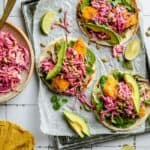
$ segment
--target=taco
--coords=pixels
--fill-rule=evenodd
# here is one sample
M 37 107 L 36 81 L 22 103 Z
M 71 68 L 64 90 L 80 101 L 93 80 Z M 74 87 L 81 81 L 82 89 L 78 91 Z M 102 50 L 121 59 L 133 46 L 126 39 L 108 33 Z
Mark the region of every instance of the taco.
M 94 54 L 81 38 L 77 39 L 67 38 L 67 42 L 64 38 L 60 38 L 51 44 L 43 50 L 40 56 L 38 67 L 38 71 L 41 78 L 47 86 L 48 88 L 54 92 L 66 95 L 75 96 L 79 97 L 78 98 L 83 100 L 85 96 L 81 95 L 87 88 L 92 79 L 94 74 L 95 74 L 95 67 L 96 59 Z
M 127 41 L 137 32 L 139 21 L 139 17 L 137 5 L 135 0 L 80 0 L 77 7 L 77 21 L 79 26 L 84 34 L 92 41 L 98 43 L 96 44 L 100 44 L 108 46 L 119 45 L 117 44 L 123 43 Z
M 146 120 L 150 113 L 150 106 L 147 104 L 150 104 L 150 88 L 148 80 L 147 80 L 140 76 L 136 75 L 132 75 L 127 73 L 123 73 L 118 71 L 114 71 L 113 73 L 106 76 L 106 75 L 101 76 L 99 80 L 96 84 L 93 90 L 92 98 L 92 102 L 95 107 L 95 111 L 96 115 L 101 123 L 108 128 L 115 131 L 126 131 L 131 130 L 135 128 L 141 124 Z

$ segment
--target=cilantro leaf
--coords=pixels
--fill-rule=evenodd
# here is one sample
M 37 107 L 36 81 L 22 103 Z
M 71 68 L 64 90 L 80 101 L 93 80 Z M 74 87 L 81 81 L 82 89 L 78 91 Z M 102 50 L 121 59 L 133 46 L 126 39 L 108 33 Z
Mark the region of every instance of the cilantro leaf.
M 126 69 L 133 70 L 133 66 L 131 61 L 124 60 L 122 63 L 122 66 Z
M 143 102 L 146 103 L 144 104 L 150 105 L 150 99 Z
M 101 77 L 99 82 L 102 88 L 103 88 L 104 85 L 108 77 L 104 75 L 102 76 Z
M 81 12 L 85 7 L 90 5 L 91 0 L 82 0 L 81 7 L 80 5 Z
M 50 101 L 54 104 L 52 106 L 54 110 L 56 110 L 60 109 L 63 105 L 67 103 L 69 101 L 65 98 L 58 97 L 55 95 L 53 95 L 50 100 L 52 100 Z
M 57 96 L 55 95 L 53 95 L 50 100 L 51 100 L 52 104 L 53 103 L 57 101 Z

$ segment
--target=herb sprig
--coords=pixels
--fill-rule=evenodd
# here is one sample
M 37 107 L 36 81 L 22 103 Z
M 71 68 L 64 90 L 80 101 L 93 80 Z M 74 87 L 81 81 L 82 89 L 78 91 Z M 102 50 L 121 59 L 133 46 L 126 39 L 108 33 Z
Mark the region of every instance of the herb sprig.
M 52 106 L 54 110 L 59 110 L 62 106 L 68 102 L 68 99 L 56 96 L 57 95 L 53 95 L 50 99 L 50 100 L 53 104 L 53 106 Z

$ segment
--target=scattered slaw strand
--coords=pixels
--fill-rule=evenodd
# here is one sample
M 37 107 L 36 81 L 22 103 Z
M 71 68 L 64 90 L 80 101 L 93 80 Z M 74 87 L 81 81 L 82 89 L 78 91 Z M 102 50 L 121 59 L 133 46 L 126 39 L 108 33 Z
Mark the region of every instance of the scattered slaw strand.
M 64 17 L 62 22 L 56 22 L 52 25 L 52 29 L 55 29 L 56 27 L 60 27 L 64 29 L 67 33 L 70 33 L 69 26 L 69 24 L 67 20 L 67 11 L 64 12 Z
M 124 53 L 125 47 L 124 45 L 118 45 L 114 46 L 112 50 L 113 51 L 112 54 L 114 58 L 115 56 L 115 58 L 120 56 Z

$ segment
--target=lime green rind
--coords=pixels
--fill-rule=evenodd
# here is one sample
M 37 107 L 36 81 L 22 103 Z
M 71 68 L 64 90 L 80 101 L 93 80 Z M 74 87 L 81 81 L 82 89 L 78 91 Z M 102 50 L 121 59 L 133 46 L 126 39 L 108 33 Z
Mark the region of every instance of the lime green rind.
M 51 27 L 52 23 L 53 22 L 56 15 L 56 13 L 52 11 L 49 11 L 47 12 L 43 15 L 41 20 L 40 23 L 40 28 L 42 32 L 46 35 L 48 35 Z

